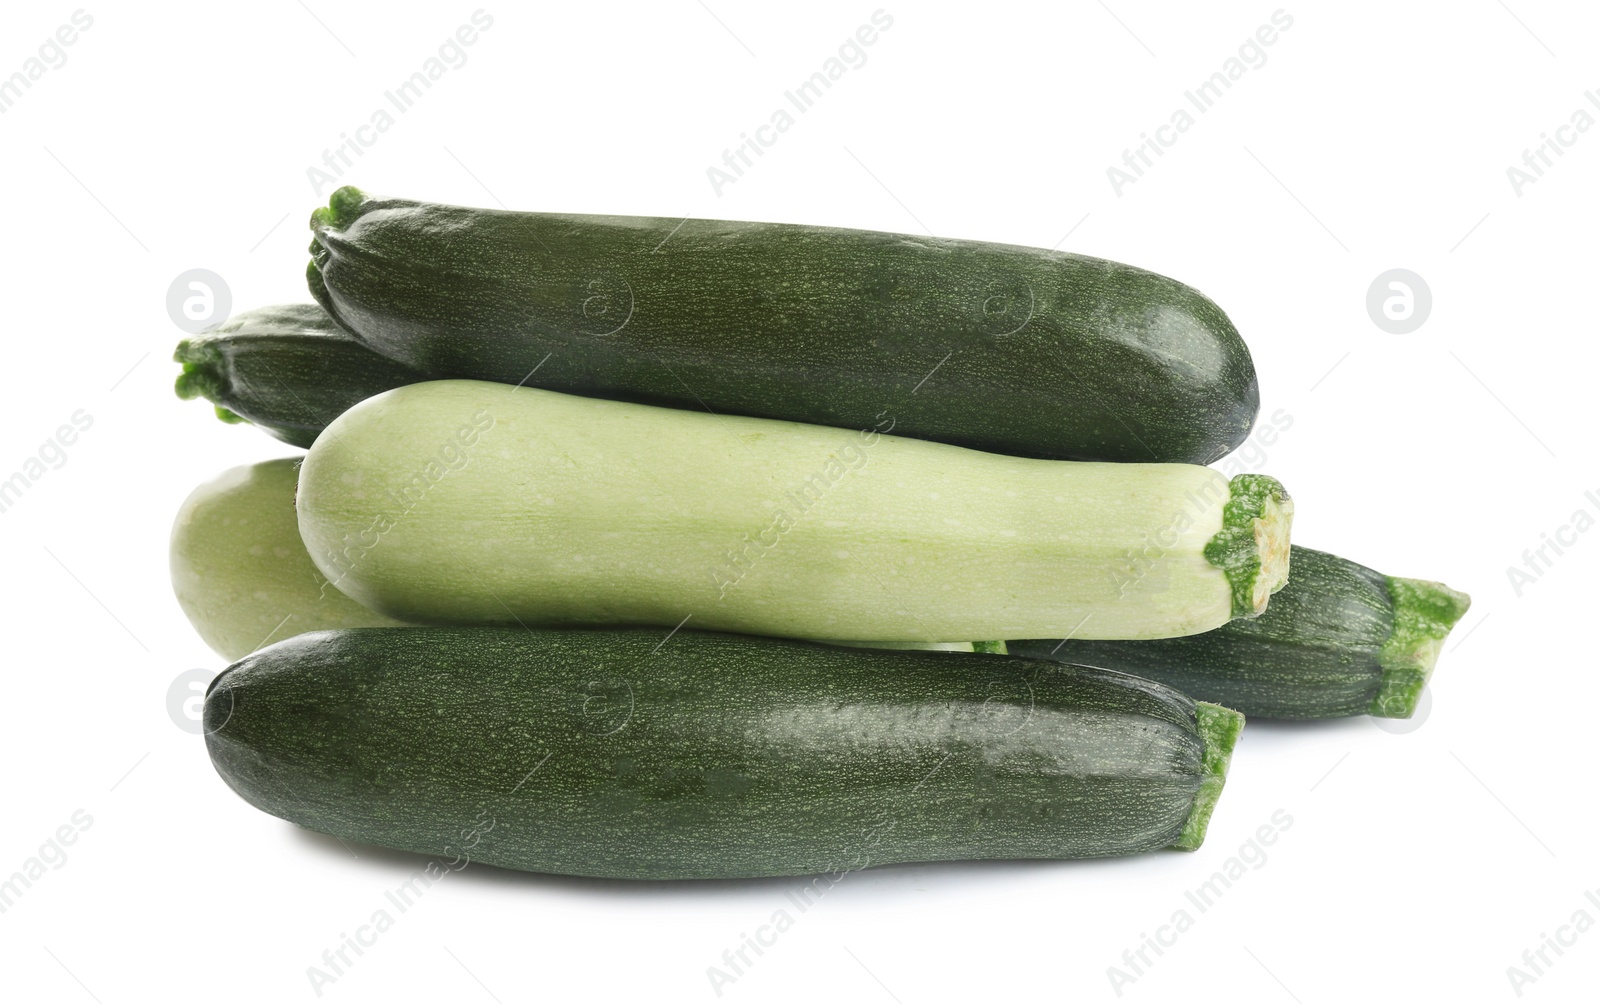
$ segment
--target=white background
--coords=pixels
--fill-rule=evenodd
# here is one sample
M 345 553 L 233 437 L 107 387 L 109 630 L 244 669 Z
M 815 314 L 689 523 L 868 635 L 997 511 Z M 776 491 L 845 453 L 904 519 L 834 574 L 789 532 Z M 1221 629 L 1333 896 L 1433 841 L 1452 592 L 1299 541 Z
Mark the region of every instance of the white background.
M 1227 310 L 1253 348 L 1266 416 L 1283 408 L 1293 424 L 1255 464 L 1286 482 L 1298 502 L 1296 539 L 1396 574 L 1439 579 L 1472 593 L 1475 605 L 1446 647 L 1420 728 L 1387 732 L 1370 721 L 1248 726 L 1203 849 L 1112 861 L 881 868 L 849 876 L 721 994 L 724 1000 L 1117 1000 L 1107 973 L 1280 808 L 1294 822 L 1241 880 L 1121 994 L 1131 1000 L 1347 1001 L 1360 994 L 1463 1002 L 1516 999 L 1506 969 L 1581 908 L 1600 922 L 1593 783 L 1597 667 L 1592 643 L 1600 533 L 1585 533 L 1518 597 L 1505 571 L 1600 495 L 1594 436 L 1597 128 L 1518 194 L 1506 170 L 1589 102 L 1600 19 L 1591 6 L 1536 0 L 1290 5 L 1293 26 L 1140 180 L 1117 193 L 1105 173 L 1272 17 L 1273 3 L 887 5 L 894 25 L 742 178 L 716 195 L 705 172 L 871 18 L 875 4 L 669 0 L 647 5 L 491 5 L 492 28 L 339 179 L 383 194 L 508 208 L 833 224 L 1062 248 L 1143 265 L 1200 287 Z M 274 0 L 247 5 L 126 3 L 87 8 L 93 25 L 1 115 L 6 311 L 0 478 L 20 468 L 80 408 L 94 424 L 0 519 L 5 620 L 0 876 L 20 867 L 79 808 L 94 820 L 54 867 L 0 915 L 0 971 L 8 1000 L 313 1001 L 306 970 L 372 914 L 421 859 L 338 844 L 262 814 L 234 796 L 166 710 L 167 686 L 182 670 L 223 666 L 190 631 L 168 588 L 166 546 L 172 513 L 194 485 L 227 467 L 294 451 L 174 396 L 166 289 L 181 271 L 202 266 L 226 278 L 235 309 L 303 299 L 307 214 L 327 197 L 306 174 L 471 16 L 475 5 Z M 642 885 L 527 876 L 474 866 L 431 889 L 322 996 L 331 1000 L 717 999 L 705 971 L 780 907 L 796 881 Z M 1432 288 L 1432 316 L 1410 335 L 1380 331 L 1365 308 L 1368 284 L 1389 268 L 1412 269 Z M 20 69 L 75 8 L 31 1 L 0 14 L 0 76 Z M 1588 931 L 1522 993 L 1544 1001 L 1588 999 L 1600 977 L 1600 933 Z

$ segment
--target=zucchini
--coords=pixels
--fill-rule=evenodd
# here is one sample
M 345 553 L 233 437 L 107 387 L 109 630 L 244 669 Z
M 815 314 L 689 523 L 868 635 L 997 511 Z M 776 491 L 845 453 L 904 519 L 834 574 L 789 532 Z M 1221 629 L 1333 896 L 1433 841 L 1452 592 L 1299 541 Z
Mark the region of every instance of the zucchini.
M 339 328 L 319 305 L 307 304 L 264 307 L 235 315 L 213 331 L 178 343 L 174 358 L 184 366 L 175 386 L 180 399 L 203 397 L 215 404 L 218 416 L 228 422 L 250 421 L 280 440 L 305 449 L 335 416 L 364 398 L 426 377 L 378 354 Z
M 170 567 L 172 586 L 180 607 L 207 646 L 232 661 L 272 641 L 308 631 L 332 628 L 396 625 L 400 622 L 366 609 L 329 585 L 310 559 L 299 536 L 293 500 L 297 474 L 297 460 L 284 459 L 233 468 L 196 488 L 181 505 L 171 532 Z
M 1164 276 L 1109 261 L 1035 248 L 813 226 L 699 220 L 506 212 L 373 197 L 346 186 L 313 214 L 309 290 L 337 321 L 380 353 L 435 378 L 473 378 L 660 405 L 863 429 L 892 414 L 900 434 L 1002 453 L 1053 459 L 1209 463 L 1245 441 L 1260 403 L 1249 351 L 1224 313 L 1202 293 Z
M 1412 714 L 1436 662 L 1444 639 L 1468 609 L 1471 598 L 1440 583 L 1387 576 L 1338 556 L 1296 545 L 1291 548 L 1292 575 L 1264 614 L 1252 620 L 1235 620 L 1213 631 L 1189 637 L 1147 641 L 1031 640 L 1008 642 L 1010 653 L 1132 673 L 1166 683 L 1200 699 L 1224 704 L 1254 718 L 1317 719 L 1366 714 L 1404 719 Z
M 205 642 L 225 658 L 233 661 L 271 642 L 309 631 L 350 627 L 409 625 L 365 608 L 334 588 L 316 568 L 299 535 L 294 500 L 299 459 L 289 458 L 233 468 L 196 489 L 184 503 L 174 524 L 170 552 L 171 578 L 180 607 Z M 1004 642 L 900 642 L 827 640 L 821 644 L 966 653 L 1005 651 Z
M 838 648 L 796 641 L 694 632 L 561 630 L 412 628 L 333 631 L 300 635 L 248 656 L 214 679 L 203 706 L 207 746 L 217 771 L 240 796 L 265 812 L 341 839 L 529 871 L 625 879 L 729 878 L 834 872 L 887 863 L 992 858 L 1078 858 L 1201 845 L 1243 717 L 1133 676 L 1001 656 L 961 658 L 941 653 Z
M 999 456 L 926 441 L 769 420 L 646 406 L 473 381 L 438 381 L 405 386 L 368 399 L 340 416 L 309 450 L 300 475 L 297 504 L 301 535 L 322 573 L 360 603 L 399 619 L 438 624 L 675 625 L 692 615 L 697 628 L 803 638 L 923 642 L 1060 635 L 1100 638 L 1160 637 L 1196 633 L 1260 611 L 1286 577 L 1292 504 L 1277 481 L 1257 474 L 1228 479 L 1201 466 L 1070 463 Z

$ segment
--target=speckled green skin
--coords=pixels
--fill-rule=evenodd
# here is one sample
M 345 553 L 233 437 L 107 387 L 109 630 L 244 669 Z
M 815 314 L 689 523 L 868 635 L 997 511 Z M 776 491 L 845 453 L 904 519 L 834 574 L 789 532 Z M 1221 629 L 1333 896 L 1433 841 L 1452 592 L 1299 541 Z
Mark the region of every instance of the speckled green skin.
M 517 213 L 375 198 L 345 187 L 313 215 L 309 286 L 314 297 L 345 327 L 379 351 L 431 376 L 482 379 L 678 407 L 864 429 L 892 415 L 897 433 L 996 452 L 1053 459 L 1209 463 L 1244 441 L 1259 407 L 1256 375 L 1247 348 L 1223 312 L 1200 292 L 1160 275 L 1113 262 L 1034 248 L 813 226 L 658 218 Z
M 243 659 L 214 680 L 204 705 L 208 750 L 220 774 L 243 798 L 269 813 L 348 840 L 532 871 L 634 879 L 723 878 L 840 872 L 887 863 L 987 858 L 1068 858 L 1116 855 L 1199 843 L 1240 717 L 1221 709 L 1198 720 L 1196 703 L 1167 687 L 1124 675 L 999 656 L 838 648 L 802 642 L 692 632 L 410 628 L 352 630 L 301 635 Z
M 217 405 L 218 417 L 229 422 L 249 421 L 280 440 L 305 449 L 339 413 L 368 396 L 427 378 L 376 353 L 338 327 L 322 308 L 312 303 L 264 307 L 235 315 L 214 331 L 179 342 L 173 358 L 184 366 L 175 387 L 180 399 L 204 397 Z
M 1335 555 L 1296 545 L 1291 547 L 1290 577 L 1259 618 L 1234 620 L 1214 631 L 1182 638 L 1126 642 L 1035 640 L 1008 642 L 1010 653 L 1107 668 L 1154 678 L 1201 700 L 1218 702 L 1254 718 L 1317 719 L 1365 714 L 1401 718 L 1410 717 L 1438 657 L 1439 644 L 1469 608 L 1469 597 L 1437 583 L 1392 578 Z

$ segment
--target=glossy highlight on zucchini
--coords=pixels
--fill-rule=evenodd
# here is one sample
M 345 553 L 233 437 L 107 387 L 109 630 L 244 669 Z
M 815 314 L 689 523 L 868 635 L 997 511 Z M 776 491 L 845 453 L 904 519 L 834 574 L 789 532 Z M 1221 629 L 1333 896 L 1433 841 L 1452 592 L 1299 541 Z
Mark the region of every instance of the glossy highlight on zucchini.
M 207 747 L 218 771 L 243 799 L 273 815 L 340 838 L 433 855 L 461 853 L 486 864 L 539 872 L 626 879 L 726 878 L 807 874 L 902 862 L 1005 858 L 1080 858 L 1201 845 L 1243 717 L 1134 676 L 1003 656 L 861 649 L 697 631 L 375 628 L 303 634 L 248 656 L 214 679 L 204 704 Z
M 1117 670 L 1158 680 L 1202 700 L 1225 704 L 1255 718 L 1317 719 L 1366 714 L 1403 719 L 1411 716 L 1437 661 L 1444 640 L 1471 605 L 1469 596 L 1436 582 L 1388 576 L 1339 556 L 1296 545 L 1291 547 L 1290 577 L 1260 618 L 1232 621 L 1210 632 L 1187 637 L 1146 641 L 1018 640 L 1007 644 L 1012 654 Z
M 900 434 L 1018 456 L 1098 461 L 1210 463 L 1244 441 L 1260 406 L 1256 374 L 1247 348 L 1224 313 L 1200 292 L 1167 277 L 1115 262 L 1037 248 L 815 226 L 685 219 L 508 212 L 375 197 L 346 186 L 313 214 L 308 284 L 313 297 L 345 328 L 375 351 L 429 377 L 480 379 L 637 402 L 852 428 L 868 428 L 888 412 Z

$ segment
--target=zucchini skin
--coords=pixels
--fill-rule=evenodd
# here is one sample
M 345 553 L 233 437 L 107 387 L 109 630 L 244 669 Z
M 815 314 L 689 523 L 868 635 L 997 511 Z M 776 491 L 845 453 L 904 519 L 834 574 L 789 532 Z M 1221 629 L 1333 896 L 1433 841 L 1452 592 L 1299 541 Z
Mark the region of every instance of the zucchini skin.
M 1409 717 L 1437 658 L 1440 643 L 1469 607 L 1470 597 L 1439 584 L 1390 577 L 1342 557 L 1291 544 L 1291 574 L 1263 614 L 1253 619 L 1237 619 L 1207 633 L 1149 641 L 1029 640 L 1007 642 L 1011 654 L 1127 672 L 1160 681 L 1200 700 L 1221 703 L 1254 718 L 1321 719 L 1368 714 L 1383 717 Z
M 271 642 L 310 631 L 355 627 L 402 627 L 411 625 L 370 610 L 341 593 L 317 570 L 300 536 L 294 507 L 299 458 L 284 458 L 230 469 L 197 487 L 183 503 L 174 522 L 169 550 L 170 572 L 175 596 L 194 630 L 216 652 L 232 662 Z M 1005 651 L 1003 642 L 894 642 L 818 640 L 823 644 L 964 653 Z
M 372 628 L 302 634 L 246 657 L 215 678 L 204 702 L 208 750 L 219 773 L 247 802 L 297 824 L 346 839 L 530 871 L 629 879 L 733 878 L 834 872 L 897 862 L 992 858 L 1078 858 L 1197 846 L 1222 779 L 1241 718 L 1151 682 L 1115 673 L 995 656 L 963 658 L 941 653 L 846 649 L 794 641 L 694 632 L 564 630 Z
M 1248 350 L 1226 315 L 1203 294 L 1170 278 L 1119 263 L 1036 248 L 814 226 L 660 218 L 520 213 L 370 197 L 346 187 L 314 214 L 308 284 L 313 295 L 341 325 L 381 353 L 435 378 L 482 379 L 653 404 L 858 429 L 892 415 L 897 433 L 995 452 L 1050 459 L 1210 463 L 1245 440 L 1260 406 L 1256 375 Z
M 169 548 L 169 566 L 174 595 L 197 634 L 217 653 L 233 661 L 265 644 L 307 631 L 347 627 L 398 626 L 402 623 L 365 608 L 333 587 L 318 571 L 300 538 L 294 503 L 299 459 L 286 458 L 233 468 L 200 485 L 186 498 L 175 518 Z
M 175 386 L 180 399 L 205 397 L 218 407 L 218 416 L 228 421 L 248 420 L 281 441 L 306 449 L 335 417 L 364 398 L 395 387 L 424 380 L 424 376 L 371 350 L 338 326 L 321 307 L 311 303 L 263 307 L 237 314 L 213 331 L 179 343 L 173 358 L 184 366 Z

